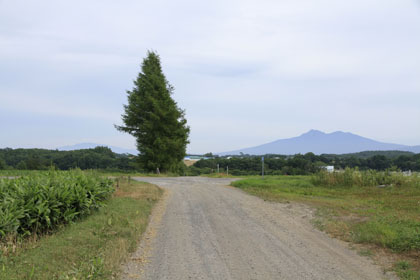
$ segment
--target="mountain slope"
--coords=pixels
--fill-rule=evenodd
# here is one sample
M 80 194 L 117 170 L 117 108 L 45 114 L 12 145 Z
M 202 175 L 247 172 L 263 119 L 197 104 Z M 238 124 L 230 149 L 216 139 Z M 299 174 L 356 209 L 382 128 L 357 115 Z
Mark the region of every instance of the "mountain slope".
M 60 147 L 56 149 L 63 151 L 77 150 L 82 149 L 90 149 L 94 148 L 98 146 L 105 146 L 110 148 L 114 153 L 123 154 L 130 154 L 137 155 L 138 153 L 137 151 L 133 149 L 129 149 L 112 146 L 94 143 L 81 143 L 73 145 Z
M 353 134 L 348 132 L 337 131 L 332 133 L 326 133 L 316 130 L 312 130 L 297 137 L 282 139 L 272 142 L 254 147 L 246 148 L 229 152 L 220 153 L 220 155 L 237 155 L 241 153 L 254 155 L 273 154 L 281 154 L 290 155 L 292 154 L 312 152 L 316 154 L 335 154 L 354 153 L 363 151 L 396 150 L 420 153 L 420 146 L 410 146 L 380 142 Z

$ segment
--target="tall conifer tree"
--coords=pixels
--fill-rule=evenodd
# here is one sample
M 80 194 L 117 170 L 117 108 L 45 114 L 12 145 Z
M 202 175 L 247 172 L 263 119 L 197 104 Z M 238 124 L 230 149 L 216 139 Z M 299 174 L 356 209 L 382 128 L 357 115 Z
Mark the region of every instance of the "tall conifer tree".
M 139 152 L 139 158 L 142 168 L 150 171 L 154 171 L 158 169 L 161 171 L 175 171 L 179 166 L 186 152 L 186 145 L 189 143 L 188 138 L 190 130 L 186 123 L 184 111 L 179 108 L 171 96 L 174 89 L 167 80 L 162 71 L 159 55 L 153 51 L 149 51 L 141 66 L 141 71 L 134 83 L 134 87 L 131 91 L 127 91 L 128 97 L 128 104 L 123 106 L 125 112 L 122 116 L 124 126 L 115 126 L 120 131 L 127 132 L 136 138 L 137 149 Z

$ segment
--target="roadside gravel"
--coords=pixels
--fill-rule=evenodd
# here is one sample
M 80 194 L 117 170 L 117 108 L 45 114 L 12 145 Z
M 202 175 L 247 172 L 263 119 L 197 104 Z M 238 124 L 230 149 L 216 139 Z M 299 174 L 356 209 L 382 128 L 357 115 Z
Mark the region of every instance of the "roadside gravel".
M 291 279 L 352 279 L 393 279 L 393 275 L 385 275 L 379 266 L 374 265 L 370 259 L 360 256 L 354 251 L 349 249 L 346 243 L 331 238 L 314 228 L 310 223 L 313 213 L 312 209 L 304 205 L 291 203 L 287 204 L 267 202 L 228 186 L 232 179 L 221 179 L 198 177 L 176 177 L 170 178 L 148 177 L 134 179 L 155 184 L 167 190 L 163 200 L 157 206 L 152 216 L 151 222 L 138 250 L 134 253 L 129 262 L 123 265 L 122 279 Z

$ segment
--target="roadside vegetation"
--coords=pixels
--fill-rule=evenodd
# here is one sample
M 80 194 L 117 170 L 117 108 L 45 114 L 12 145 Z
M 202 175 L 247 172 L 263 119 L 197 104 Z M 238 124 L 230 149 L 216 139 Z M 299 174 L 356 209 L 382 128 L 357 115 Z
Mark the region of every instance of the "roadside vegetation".
M 49 227 L 46 219 L 41 219 L 38 225 L 47 225 L 42 232 L 39 227 L 26 226 L 21 229 L 3 236 L 0 243 L 0 279 L 115 279 L 119 271 L 120 265 L 137 246 L 140 236 L 145 230 L 152 207 L 162 194 L 162 190 L 150 184 L 131 181 L 126 178 L 119 177 L 112 188 L 113 192 L 109 191 L 108 179 L 104 179 L 78 171 L 73 171 L 68 174 L 61 172 L 54 174 L 50 182 L 60 178 L 62 180 L 72 176 L 78 179 L 69 184 L 69 196 L 87 197 L 94 193 L 90 190 L 86 193 L 80 186 L 86 186 L 86 189 L 90 189 L 89 182 L 97 182 L 97 187 L 102 184 L 106 191 L 99 194 L 105 197 L 110 197 L 94 207 L 89 208 L 89 215 L 74 215 L 72 221 L 64 221 L 53 229 Z M 9 187 L 13 185 L 12 181 L 19 186 L 23 186 L 25 181 L 38 182 L 46 175 L 37 175 L 32 178 L 24 177 L 12 180 L 2 179 L 0 183 Z M 47 217 L 48 211 L 44 211 L 40 217 Z M 76 203 L 67 214 L 77 209 Z M 60 193 L 61 187 L 55 186 L 55 191 Z M 43 193 L 38 191 L 38 197 L 44 197 Z M 95 203 L 80 199 L 91 205 L 95 205 Z M 39 205 L 47 205 L 35 203 L 35 209 Z M 50 210 L 49 215 L 53 212 L 56 210 Z M 58 205 L 57 202 L 50 205 Z
M 200 175 L 203 177 L 214 178 L 239 178 L 238 176 L 230 175 L 232 174 L 220 173 L 212 173 L 208 174 L 204 174 Z M 242 176 L 242 178 L 244 177 L 246 176 Z
M 98 176 L 91 172 L 90 174 L 77 170 L 65 172 L 51 170 L 43 173 L 37 173 L 13 179 L 0 179 L 0 240 L 8 238 L 17 238 L 40 234 L 54 230 L 58 226 L 62 224 L 67 224 L 73 221 L 89 214 L 100 207 L 104 201 L 109 197 L 114 190 L 112 185 L 112 181 Z
M 375 249 L 382 250 L 400 260 L 394 268 L 403 279 L 420 279 L 420 178 L 418 174 L 406 176 L 400 172 L 360 171 L 356 169 L 347 169 L 343 172 L 335 172 L 331 173 L 323 172 L 317 173 L 311 176 L 269 176 L 263 179 L 255 177 L 233 182 L 233 186 L 240 188 L 249 193 L 270 201 L 286 202 L 293 201 L 302 202 L 313 206 L 318 210 L 313 222 L 319 228 L 338 238 L 355 243 L 366 244 L 370 248 L 365 255 L 370 255 Z M 404 266 L 398 265 L 400 262 L 410 264 Z M 403 276 L 408 274 L 411 278 Z

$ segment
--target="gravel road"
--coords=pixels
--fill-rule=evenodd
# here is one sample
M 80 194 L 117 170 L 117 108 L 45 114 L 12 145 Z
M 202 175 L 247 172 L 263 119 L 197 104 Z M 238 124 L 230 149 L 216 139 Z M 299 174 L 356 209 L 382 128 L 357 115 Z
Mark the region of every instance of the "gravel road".
M 388 279 L 379 267 L 373 264 L 368 258 L 360 256 L 343 242 L 333 239 L 313 228 L 309 221 L 312 216 L 312 210 L 304 205 L 294 204 L 269 203 L 229 186 L 232 179 L 218 179 L 198 177 L 154 178 L 136 178 L 134 179 L 155 184 L 167 190 L 164 197 L 154 210 L 151 221 L 138 249 L 123 267 L 122 279 L 289 279 Z

